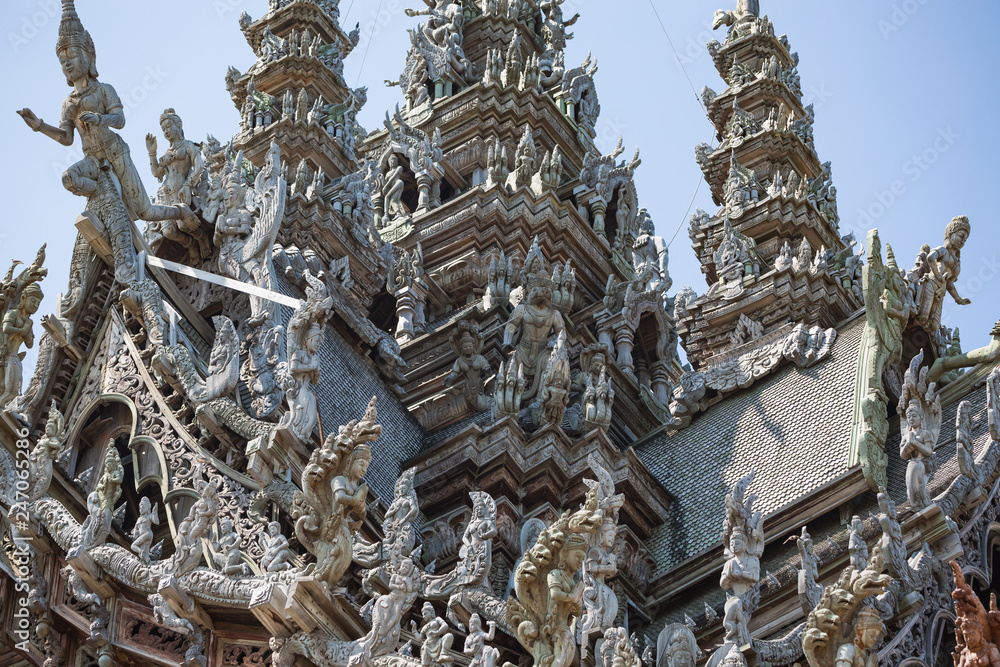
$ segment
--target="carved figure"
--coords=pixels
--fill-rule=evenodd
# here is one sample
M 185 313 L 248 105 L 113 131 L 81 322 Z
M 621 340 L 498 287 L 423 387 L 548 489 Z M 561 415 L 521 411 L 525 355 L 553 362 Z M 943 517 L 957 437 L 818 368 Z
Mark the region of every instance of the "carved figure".
M 524 376 L 532 378 L 531 384 L 522 395 L 522 400 L 529 400 L 534 397 L 540 388 L 542 376 L 549 358 L 548 344 L 550 335 L 557 335 L 565 330 L 563 316 L 552 306 L 554 284 L 545 269 L 540 269 L 530 277 L 526 285 L 527 296 L 526 302 L 517 306 L 509 318 L 504 331 L 504 351 L 515 351 L 511 362 L 523 369 Z
M 566 331 L 559 332 L 554 346 L 549 355 L 541 383 L 541 389 L 539 393 L 539 400 L 545 423 L 561 426 L 569 398 L 569 393 L 571 381 L 568 353 L 566 349 Z
M 913 269 L 906 275 L 914 296 L 915 309 L 913 315 L 914 322 L 928 332 L 936 332 L 941 326 L 941 316 L 945 295 L 949 293 L 958 305 L 968 305 L 972 301 L 959 295 L 956 285 L 961 269 L 960 253 L 970 234 L 971 227 L 967 216 L 956 216 L 946 227 L 944 245 L 930 251 L 924 257 L 922 252 Z
M 455 0 L 424 0 L 428 9 L 421 10 L 405 9 L 406 16 L 413 17 L 424 15 L 429 17 L 428 21 L 420 25 L 419 29 L 430 43 L 445 49 L 449 44 L 451 36 L 457 34 L 460 38 L 464 20 L 464 11 L 460 3 Z
M 96 194 L 99 186 L 97 173 L 102 163 L 109 164 L 120 185 L 120 197 L 133 216 L 149 221 L 188 218 L 194 216 L 187 206 L 152 205 L 125 142 L 114 130 L 121 130 L 125 124 L 123 105 L 113 86 L 98 81 L 95 46 L 90 35 L 84 28 L 76 12 L 73 0 L 62 0 L 62 13 L 56 50 L 67 84 L 74 89 L 64 103 L 58 127 L 46 124 L 28 108 L 17 111 L 28 126 L 65 146 L 72 146 L 76 131 L 80 133 L 84 158 L 70 167 L 62 176 L 63 186 L 74 194 L 90 197 Z
M 194 193 L 205 173 L 201 150 L 192 141 L 185 139 L 181 119 L 172 108 L 167 108 L 160 117 L 161 128 L 170 145 L 163 156 L 157 160 L 157 140 L 153 134 L 146 134 L 146 144 L 152 172 L 161 184 L 156 197 L 160 204 L 192 206 Z M 157 223 L 151 223 L 151 227 L 188 249 L 191 263 L 211 255 L 211 246 L 207 235 L 201 230 L 199 220 L 193 215 L 174 220 L 167 220 Z
M 876 547 L 865 570 L 859 571 L 851 564 L 845 569 L 836 583 L 825 588 L 816 607 L 809 613 L 802 639 L 802 648 L 810 667 L 878 667 L 878 653 L 871 652 L 885 631 L 880 615 L 874 608 L 865 604 L 867 599 L 880 594 L 892 583 L 892 578 L 881 573 L 884 568 L 880 548 Z
M 324 326 L 331 313 L 333 298 L 329 296 L 325 282 L 315 277 L 307 270 L 303 273 L 307 282 L 306 297 L 290 318 L 287 331 L 287 347 L 288 359 L 287 370 L 283 375 L 283 385 L 289 410 L 281 423 L 289 428 L 300 442 L 309 442 L 318 419 L 318 405 L 312 387 L 320 382 L 320 361 L 319 350 L 324 339 Z
M 280 522 L 273 521 L 268 524 L 267 531 L 260 535 L 260 543 L 263 553 L 260 563 L 261 569 L 268 573 L 280 572 L 292 569 L 293 565 L 290 560 L 294 554 L 290 548 L 288 540 L 282 533 Z
M 172 559 L 172 573 L 178 577 L 195 569 L 202 559 L 202 538 L 207 536 L 220 508 L 218 493 L 222 478 L 214 475 L 210 481 L 204 481 L 200 472 L 195 475 L 195 490 L 199 492 L 199 497 L 191 507 L 187 515 L 180 523 L 175 541 L 175 552 Z
M 946 381 L 950 372 L 957 372 L 957 369 L 971 367 L 979 364 L 992 362 L 1000 358 L 1000 321 L 998 321 L 990 331 L 991 342 L 986 346 L 972 350 L 967 353 L 958 353 L 952 356 L 950 349 L 948 356 L 938 358 L 931 367 L 927 378 L 928 382 Z M 956 327 L 953 338 L 958 339 L 958 329 Z
M 867 562 L 869 556 L 869 552 L 867 543 L 863 536 L 864 527 L 861 518 L 856 515 L 852 517 L 849 540 L 849 545 L 850 559 L 853 566 L 859 571 L 863 570 Z
M 140 501 L 139 516 L 129 536 L 133 538 L 131 545 L 132 551 L 137 554 L 143 562 L 149 563 L 151 559 L 150 551 L 153 545 L 154 535 L 153 525 L 159 525 L 158 506 L 151 503 L 150 499 L 144 496 Z
M 124 478 L 124 470 L 114 442 L 110 441 L 107 447 L 102 474 L 94 491 L 89 494 L 87 499 L 88 515 L 81 527 L 80 536 L 80 547 L 85 550 L 89 550 L 104 543 L 110 533 L 112 524 L 114 507 L 121 495 L 121 484 Z
M 611 628 L 617 617 L 619 605 L 617 595 L 606 581 L 617 574 L 618 555 L 613 551 L 617 535 L 617 520 L 619 511 L 624 502 L 624 495 L 614 493 L 615 487 L 613 478 L 593 452 L 588 458 L 588 463 L 597 477 L 597 482 L 587 481 L 597 492 L 598 504 L 602 517 L 602 523 L 593 546 L 589 549 L 584 563 L 583 576 L 584 589 L 583 596 L 584 613 L 579 622 L 581 630 L 581 655 L 586 658 L 591 634 L 602 635 Z
M 491 369 L 489 363 L 481 353 L 484 344 L 477 325 L 462 319 L 453 332 L 450 341 L 451 347 L 457 358 L 450 373 L 444 380 L 445 387 L 453 387 L 462 382 L 463 394 L 468 404 L 473 410 L 481 411 L 489 409 L 490 405 L 489 397 L 485 394 L 485 385 L 484 374 L 488 374 Z
M 214 544 L 216 552 L 214 558 L 216 566 L 227 576 L 237 576 L 249 574 L 249 569 L 243 561 L 243 553 L 240 547 L 242 541 L 240 536 L 235 529 L 232 520 L 224 517 L 219 523 L 218 536 Z
M 797 543 L 801 563 L 798 575 L 798 593 L 801 604 L 806 614 L 819 603 L 823 588 L 818 582 L 818 560 L 814 552 L 813 541 L 804 525 Z
M 366 512 L 368 485 L 361 482 L 371 461 L 371 449 L 367 443 L 377 439 L 382 427 L 375 423 L 377 413 L 373 396 L 362 419 L 340 427 L 338 434 L 327 437 L 322 447 L 314 450 L 302 474 L 302 491 L 295 494 L 292 516 L 295 521 L 296 536 L 304 547 L 316 557 L 316 564 L 308 571 L 332 587 L 336 586 L 352 560 L 352 534 L 357 530 Z
M 570 27 L 576 23 L 580 17 L 579 12 L 568 20 L 564 21 L 561 6 L 566 0 L 540 0 L 537 5 L 542 17 L 542 37 L 548 49 L 554 51 L 563 51 L 568 40 L 573 38 L 573 33 L 566 33 L 566 28 Z
M 643 208 L 638 211 L 639 229 L 639 234 L 633 246 L 633 262 L 637 281 L 643 284 L 643 291 L 661 291 L 665 293 L 673 284 L 668 272 L 669 258 L 669 253 L 666 243 L 662 237 L 655 236 L 655 227 L 647 210 Z
M 24 354 L 19 351 L 22 344 L 31 349 L 34 344 L 34 337 L 32 317 L 37 311 L 44 295 L 36 282 L 29 282 L 21 290 L 20 299 L 16 308 L 5 311 L 2 320 L 2 332 L 0 332 L 0 392 L 0 407 L 5 406 L 20 395 L 23 375 L 22 362 Z
M 515 571 L 514 578 L 516 597 L 508 600 L 507 621 L 509 626 L 516 629 L 516 635 L 520 643 L 531 652 L 535 667 L 569 667 L 576 655 L 576 643 L 574 634 L 570 628 L 572 621 L 581 614 L 584 583 L 575 579 L 585 560 L 588 546 L 587 536 L 596 532 L 601 524 L 603 517 L 598 505 L 598 488 L 596 484 L 591 489 L 582 508 L 574 513 L 566 512 L 551 526 L 541 532 L 535 545 L 528 550 Z
M 701 653 L 691 628 L 684 624 L 676 623 L 665 626 L 658 636 L 656 648 L 656 667 L 694 667 Z
M 900 457 L 908 461 L 906 479 L 908 500 L 915 510 L 923 509 L 931 504 L 927 488 L 928 477 L 933 470 L 934 449 L 941 429 L 942 410 L 936 384 L 927 382 L 928 368 L 921 368 L 923 349 L 913 359 L 905 375 L 897 409 L 901 424 Z
M 420 652 L 421 664 L 427 667 L 450 664 L 452 660 L 448 655 L 454 640 L 454 636 L 449 630 L 447 623 L 436 615 L 433 605 L 429 602 L 425 602 L 422 608 L 422 623 L 418 629 L 415 622 L 413 626 L 415 638 L 423 641 Z
M 956 646 L 953 655 L 955 667 L 997 667 L 1000 663 L 1000 654 L 995 633 L 995 599 L 988 613 L 976 593 L 966 581 L 957 562 L 950 561 L 955 583 L 955 589 L 952 593 L 957 618 L 956 625 Z
M 387 223 L 397 218 L 405 217 L 409 212 L 401 200 L 405 186 L 402 176 L 403 168 L 399 163 L 399 159 L 394 153 L 390 153 L 387 159 L 387 170 L 383 178 L 382 194 L 384 205 L 385 216 L 384 221 Z
M 466 638 L 463 650 L 465 654 L 471 656 L 469 667 L 496 667 L 499 656 L 499 650 L 486 643 L 494 640 L 496 628 L 496 621 L 488 621 L 489 632 L 482 630 L 482 622 L 478 613 L 472 613 L 469 622 L 469 632 Z
M 414 486 L 416 468 L 410 468 L 403 471 L 397 481 L 393 500 L 384 517 L 383 524 L 384 542 L 392 548 L 398 548 L 404 555 L 408 555 L 414 547 L 416 535 L 412 525 L 413 520 L 419 515 L 419 503 Z
M 726 498 L 726 516 L 723 526 L 722 537 L 726 562 L 723 568 L 720 584 L 723 589 L 731 589 L 738 596 L 742 596 L 757 584 L 760 578 L 760 566 L 759 559 L 764 547 L 763 521 L 761 513 L 753 511 L 753 505 L 757 495 L 746 496 L 746 492 L 753 480 L 753 472 L 736 483 Z
M 56 407 L 54 398 L 49 412 L 43 436 L 32 450 L 28 458 L 28 469 L 27 488 L 24 490 L 24 480 L 19 473 L 20 466 L 6 450 L 0 452 L 0 471 L 6 472 L 6 477 L 0 477 L 0 499 L 9 506 L 19 502 L 32 503 L 46 495 L 51 484 L 53 472 L 53 462 L 63 454 L 67 435 L 64 417 Z
M 277 288 L 271 252 L 284 215 L 287 186 L 281 171 L 280 148 L 272 142 L 266 156 L 264 165 L 257 175 L 253 187 L 247 188 L 244 183 L 242 151 L 237 155 L 224 181 L 223 205 L 216 223 L 215 242 L 219 249 L 219 269 L 226 276 L 272 292 Z M 261 297 L 250 295 L 251 325 L 258 326 L 275 320 L 275 305 Z
M 394 652 L 398 646 L 401 632 L 401 622 L 403 617 L 409 610 L 416 598 L 419 590 L 420 573 L 413 561 L 419 558 L 419 549 L 409 556 L 403 556 L 397 551 L 391 552 L 392 558 L 389 564 L 389 593 L 377 597 L 372 608 L 371 629 L 368 634 L 359 641 L 358 645 L 365 657 L 369 659 Z

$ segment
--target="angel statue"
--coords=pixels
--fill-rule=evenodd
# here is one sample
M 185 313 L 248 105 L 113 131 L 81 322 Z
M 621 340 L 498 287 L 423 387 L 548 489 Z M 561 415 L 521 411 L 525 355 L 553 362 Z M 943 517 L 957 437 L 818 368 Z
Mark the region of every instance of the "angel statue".
M 77 130 L 81 135 L 83 159 L 69 167 L 62 177 L 63 186 L 74 194 L 90 198 L 101 197 L 117 199 L 127 208 L 130 217 L 149 221 L 172 220 L 198 221 L 187 204 L 172 205 L 152 204 L 130 155 L 129 147 L 115 130 L 121 130 L 125 124 L 124 107 L 114 88 L 98 80 L 94 42 L 77 15 L 73 0 L 63 0 L 56 50 L 67 85 L 74 88 L 63 105 L 58 127 L 45 123 L 28 108 L 17 111 L 31 130 L 39 132 L 65 146 L 72 146 Z M 118 227 L 112 234 L 129 231 L 130 221 L 119 216 L 114 222 Z M 118 180 L 117 188 L 107 173 L 109 169 Z M 116 269 L 119 263 L 119 247 L 114 243 L 116 250 Z M 91 202 L 90 209 L 100 212 L 100 208 Z M 111 228 L 110 220 L 104 220 L 105 226 Z
M 717 29 L 723 25 L 730 26 L 745 20 L 759 16 L 759 0 L 738 0 L 736 11 L 718 10 L 714 13 L 713 30 Z
M 913 359 L 905 375 L 897 409 L 901 420 L 900 456 L 907 461 L 906 483 L 908 500 L 915 510 L 920 510 L 932 504 L 927 487 L 929 475 L 933 472 L 934 450 L 941 429 L 942 409 L 935 382 L 927 383 L 928 367 L 921 368 L 923 353 L 922 349 Z
M 245 187 L 243 173 L 243 152 L 238 153 L 225 178 L 222 209 L 216 223 L 215 241 L 219 249 L 219 269 L 224 275 L 269 291 L 276 291 L 276 281 L 271 252 L 283 219 L 288 185 L 281 173 L 281 157 L 278 145 L 272 142 L 266 156 L 264 165 L 258 173 L 252 187 Z M 257 327 L 276 320 L 276 305 L 262 297 L 250 295 L 251 316 L 249 323 Z
M 361 482 L 371 461 L 371 449 L 368 443 L 377 439 L 381 432 L 381 426 L 377 424 L 376 398 L 373 397 L 362 419 L 342 426 L 337 434 L 328 436 L 322 446 L 314 451 L 302 473 L 302 491 L 294 493 L 292 514 L 297 539 L 316 559 L 316 563 L 310 566 L 310 573 L 335 588 L 351 562 L 353 556 L 352 535 L 360 526 L 367 509 L 366 505 L 368 486 Z
M 121 485 L 124 478 L 124 470 L 113 440 L 108 443 L 105 457 L 103 472 L 95 490 L 89 494 L 87 499 L 88 515 L 80 529 L 80 547 L 87 550 L 103 544 L 110 533 L 112 524 L 114 507 L 121 495 Z
M 956 285 L 961 269 L 960 253 L 970 235 L 971 227 L 967 216 L 956 216 L 946 225 L 944 245 L 931 250 L 926 247 L 919 255 L 914 267 L 906 276 L 914 296 L 914 321 L 927 332 L 933 334 L 940 329 L 942 312 L 945 296 L 950 295 L 958 305 L 968 305 L 971 301 L 958 293 Z
M 453 387 L 462 383 L 463 394 L 468 404 L 473 410 L 482 411 L 489 409 L 491 402 L 485 392 L 485 375 L 490 372 L 490 364 L 481 353 L 483 346 L 483 341 L 478 325 L 462 319 L 457 326 L 450 339 L 451 348 L 456 355 L 456 360 L 449 375 L 444 379 L 445 387 Z
M 159 203 L 166 204 L 191 206 L 193 202 L 193 193 L 205 175 L 204 162 L 201 150 L 194 142 L 185 138 L 181 119 L 172 108 L 167 108 L 160 117 L 161 128 L 170 146 L 161 158 L 157 159 L 157 142 L 154 134 L 147 134 L 146 142 L 152 173 L 161 183 L 157 196 Z M 152 227 L 188 250 L 190 263 L 194 263 L 211 255 L 211 246 L 207 235 L 202 231 L 197 216 L 188 216 L 181 220 L 173 220 L 150 223 Z
M 0 410 L 20 396 L 23 375 L 22 362 L 25 353 L 20 352 L 21 345 L 31 348 L 34 344 L 34 337 L 32 316 L 37 312 L 44 295 L 38 284 L 47 274 L 47 269 L 41 266 L 45 258 L 45 244 L 39 250 L 34 261 L 14 279 L 13 272 L 19 261 L 14 262 L 0 284 L 0 314 L 2 314 L 2 329 L 0 329 Z
M 416 468 L 409 468 L 402 472 L 396 483 L 394 498 L 385 514 L 383 522 L 384 543 L 401 549 L 401 553 L 408 554 L 412 551 L 416 540 L 416 534 L 411 523 L 419 514 L 419 503 L 414 486 Z
M 465 17 L 462 5 L 455 0 L 424 0 L 427 9 L 420 10 L 406 9 L 405 14 L 410 17 L 425 15 L 429 17 L 428 21 L 420 26 L 419 30 L 429 42 L 441 48 L 446 48 L 452 35 L 456 34 L 461 35 Z
M 526 552 L 514 573 L 515 597 L 509 598 L 506 613 L 507 626 L 515 629 L 517 639 L 532 655 L 534 667 L 568 667 L 576 659 L 576 637 L 571 627 L 575 619 L 581 615 L 585 582 L 577 580 L 586 557 L 590 536 L 597 532 L 604 520 L 599 504 L 599 487 L 595 485 L 590 488 L 582 508 L 575 512 L 568 511 L 539 534 L 537 542 Z
M 469 667 L 496 667 L 499 656 L 499 650 L 486 643 L 494 640 L 496 628 L 496 622 L 492 620 L 488 622 L 489 631 L 484 631 L 482 627 L 482 621 L 478 613 L 472 613 L 469 622 L 469 631 L 462 652 L 471 657 Z
M 5 448 L 0 448 L 0 501 L 9 506 L 21 502 L 31 503 L 43 497 L 48 491 L 53 476 L 53 463 L 62 453 L 67 434 L 64 417 L 56 408 L 55 400 L 53 399 L 44 431 L 44 435 L 32 450 L 28 460 L 28 468 L 27 489 L 24 488 L 24 482 L 19 473 L 20 468 L 14 458 Z
M 736 484 L 725 500 L 726 510 L 722 536 L 726 560 L 719 585 L 724 589 L 731 589 L 737 596 L 741 597 L 756 585 L 760 578 L 760 556 L 763 552 L 764 544 L 763 522 L 761 513 L 752 511 L 756 495 L 746 496 L 746 492 L 754 477 L 752 472 Z
M 282 421 L 300 442 L 309 442 L 318 419 L 317 399 L 312 388 L 320 382 L 320 361 L 319 350 L 324 338 L 324 326 L 330 314 L 333 301 L 323 280 L 313 276 L 307 269 L 303 274 L 307 282 L 306 300 L 302 301 L 288 322 L 287 333 L 287 348 L 288 360 L 284 375 L 284 387 L 288 410 Z
M 294 555 L 290 548 L 288 540 L 281 532 L 281 524 L 277 521 L 273 521 L 268 524 L 267 531 L 260 535 L 259 541 L 263 554 L 260 563 L 260 567 L 264 572 L 271 573 L 285 571 L 294 568 L 291 559 Z
M 223 479 L 215 474 L 210 481 L 205 481 L 200 470 L 195 473 L 195 489 L 200 495 L 179 525 L 175 542 L 175 551 L 170 569 L 174 575 L 179 577 L 195 569 L 201 561 L 202 553 L 202 538 L 207 536 L 218 514 L 220 508 L 219 489 Z
M 598 494 L 598 505 L 603 518 L 594 543 L 588 551 L 583 570 L 583 581 L 585 585 L 583 596 L 584 613 L 579 622 L 582 657 L 586 657 L 592 634 L 600 636 L 613 626 L 617 616 L 619 605 L 617 595 L 608 582 L 617 572 L 617 555 L 614 550 L 618 529 L 618 513 L 624 502 L 624 495 L 615 493 L 615 486 L 612 476 L 595 454 L 591 453 L 587 460 L 598 481 L 585 480 Z
M 158 505 L 152 503 L 148 497 L 144 496 L 140 501 L 139 516 L 129 536 L 134 539 L 130 546 L 133 552 L 145 563 L 149 563 L 151 559 L 151 550 L 153 545 L 154 535 L 153 525 L 159 525 Z

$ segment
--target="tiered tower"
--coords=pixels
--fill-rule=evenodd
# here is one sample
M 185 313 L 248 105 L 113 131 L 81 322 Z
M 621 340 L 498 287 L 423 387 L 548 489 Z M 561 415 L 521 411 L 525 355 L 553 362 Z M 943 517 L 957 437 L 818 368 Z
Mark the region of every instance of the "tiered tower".
M 678 295 L 675 308 L 678 331 L 693 368 L 705 371 L 788 334 L 796 326 L 832 328 L 861 306 L 860 259 L 852 254 L 853 237 L 841 237 L 830 162 L 821 163 L 813 142 L 814 107 L 804 106 L 797 68 L 798 54 L 792 53 L 786 36 L 776 37 L 770 20 L 759 15 L 758 2 L 741 2 L 736 12 L 717 11 L 715 26 L 730 26 L 723 43 L 709 42 L 709 53 L 728 87 L 718 95 L 706 86 L 701 95 L 720 142 L 715 149 L 703 143 L 696 146 L 696 157 L 720 211 L 711 216 L 700 210 L 691 218 L 690 237 L 710 289 L 700 297 L 687 288 Z

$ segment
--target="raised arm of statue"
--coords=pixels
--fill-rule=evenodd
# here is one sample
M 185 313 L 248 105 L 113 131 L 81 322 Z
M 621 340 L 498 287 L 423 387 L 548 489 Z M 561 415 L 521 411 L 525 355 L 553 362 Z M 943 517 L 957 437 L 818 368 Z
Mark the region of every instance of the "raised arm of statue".
M 75 127 L 72 122 L 62 122 L 59 128 L 48 124 L 43 121 L 28 108 L 16 111 L 34 132 L 39 132 L 65 146 L 72 146 L 74 139 Z

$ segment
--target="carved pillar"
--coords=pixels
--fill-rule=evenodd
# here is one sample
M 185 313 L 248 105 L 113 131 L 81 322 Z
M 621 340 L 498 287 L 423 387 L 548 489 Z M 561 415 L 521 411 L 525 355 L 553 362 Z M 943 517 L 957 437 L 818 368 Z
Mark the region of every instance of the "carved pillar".
M 380 190 L 375 188 L 372 197 L 374 212 L 374 221 L 376 228 L 382 228 L 384 215 L 384 200 Z
M 454 83 L 450 80 L 445 83 L 444 94 L 447 97 L 453 95 L 454 87 Z
M 609 351 L 615 348 L 613 330 L 610 328 L 606 328 L 599 330 L 598 335 L 599 342 L 605 345 Z
M 426 171 L 421 171 L 416 174 L 416 178 L 418 189 L 418 201 L 417 212 L 423 212 L 429 210 L 431 203 L 431 189 L 432 179 L 430 173 Z
M 667 362 L 661 360 L 655 363 L 651 370 L 651 386 L 656 399 L 663 405 L 668 405 L 670 401 L 670 388 L 668 368 Z
M 629 326 L 621 326 L 615 330 L 615 346 L 617 353 L 617 364 L 622 371 L 634 376 L 634 363 L 632 353 L 634 338 L 634 333 Z
M 428 291 L 427 287 L 415 281 L 413 284 L 399 289 L 394 293 L 397 300 L 396 312 L 398 319 L 395 337 L 398 342 L 406 343 L 425 331 L 425 302 Z
M 434 99 L 439 99 L 443 96 L 444 88 L 442 81 L 434 81 Z
M 591 211 L 593 218 L 593 229 L 602 237 L 606 238 L 605 227 L 605 216 L 607 209 L 607 202 L 601 197 L 596 197 L 591 202 Z

